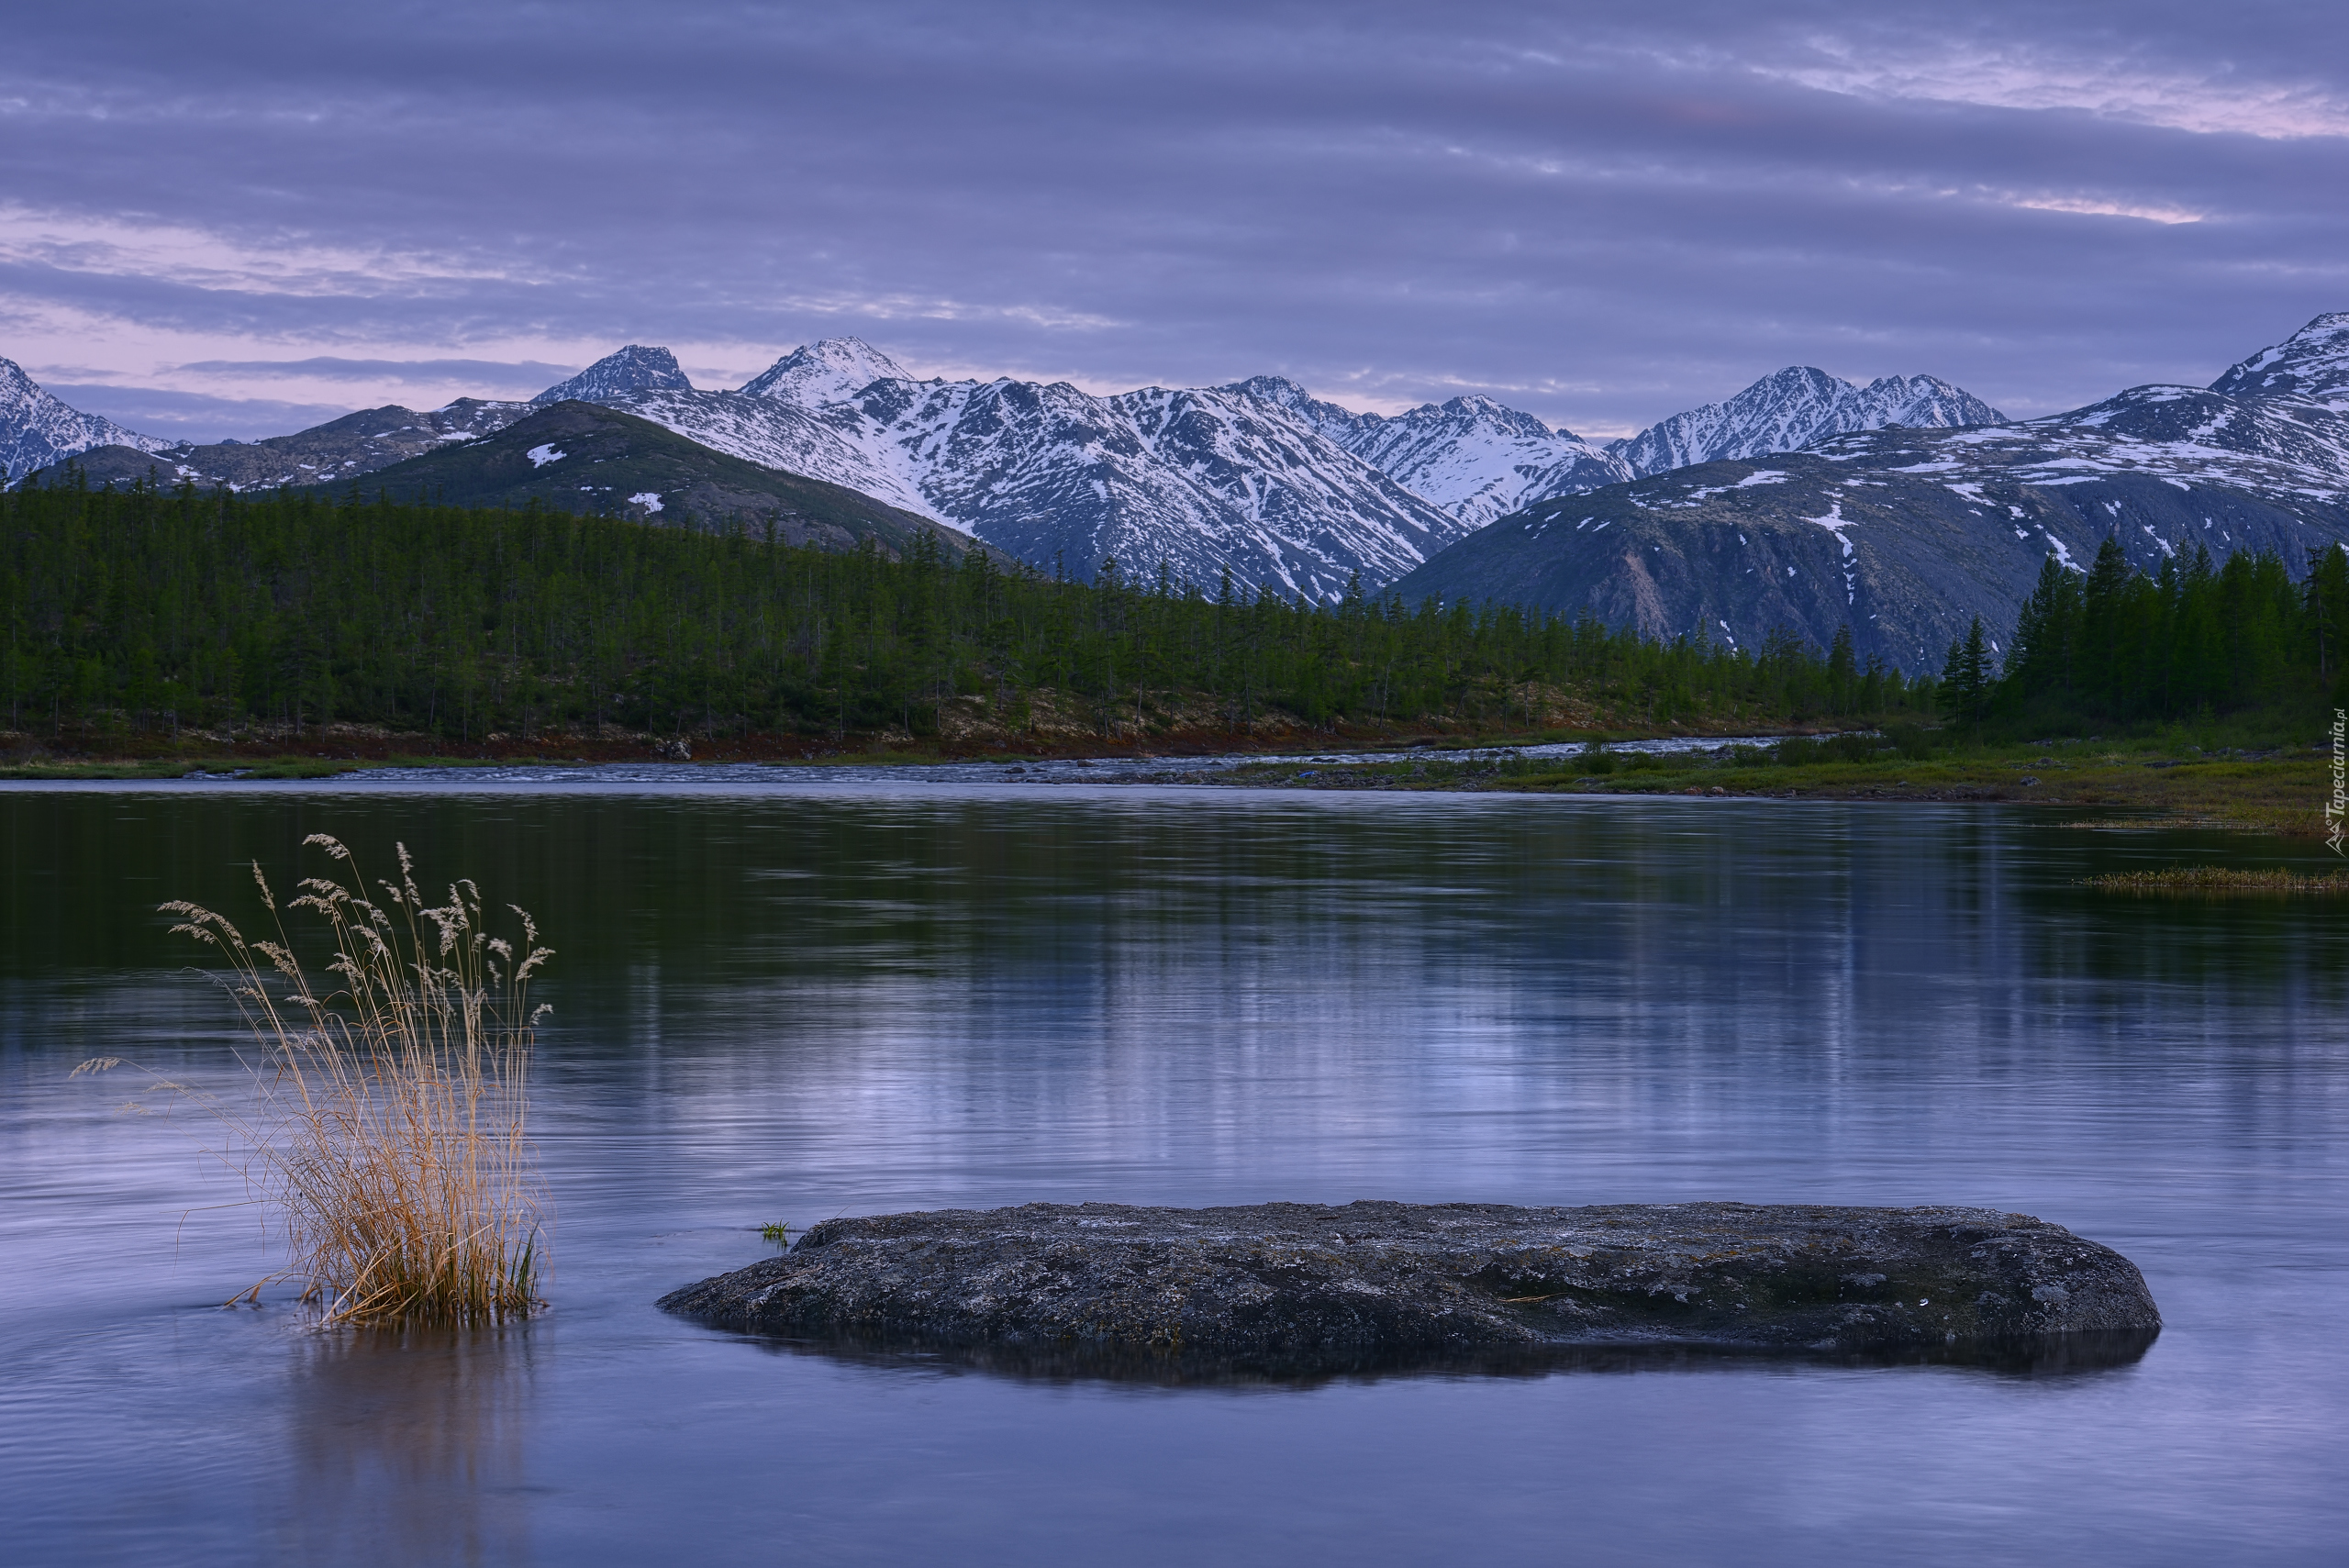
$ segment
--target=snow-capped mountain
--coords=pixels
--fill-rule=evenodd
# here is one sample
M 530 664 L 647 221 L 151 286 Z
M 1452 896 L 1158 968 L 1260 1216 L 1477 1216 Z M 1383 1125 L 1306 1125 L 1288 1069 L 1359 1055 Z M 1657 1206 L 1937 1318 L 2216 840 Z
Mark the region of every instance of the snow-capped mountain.
M 15 361 L 0 358 L 0 483 L 13 483 L 28 473 L 95 447 L 120 446 L 144 452 L 161 451 L 173 443 L 128 430 L 110 420 L 76 410 L 39 387 Z
M 1789 367 L 1754 383 L 1730 400 L 1674 415 L 1634 436 L 1600 446 L 1482 395 L 1462 396 L 1389 417 L 1353 411 L 1313 396 L 1295 383 L 1280 377 L 1256 377 L 1224 388 L 1277 404 L 1420 496 L 1478 526 L 1546 497 L 1580 493 L 1698 462 L 1794 450 L 1830 435 L 1894 425 L 1943 428 L 2001 422 L 2000 412 L 1952 384 L 1931 376 L 1880 378 L 1863 388 L 1810 367 Z
M 804 346 L 731 395 L 645 390 L 599 399 L 733 456 L 839 484 L 946 522 L 1034 565 L 1088 578 L 1107 558 L 1146 575 L 1163 562 L 1177 578 L 1210 586 L 1227 571 L 1237 583 L 1319 596 L 1338 595 L 1356 573 L 1370 586 L 1394 579 L 1473 526 L 1403 486 L 1281 405 L 1236 389 L 1149 389 L 1100 398 L 1064 383 L 914 381 L 885 355 L 851 338 Z
M 1396 585 L 1407 597 L 1499 598 L 1634 626 L 1658 636 L 1697 634 L 1745 646 L 1785 626 L 1826 647 L 1840 626 L 1852 627 L 1858 648 L 1914 671 L 1932 670 L 1976 613 L 2002 638 L 2046 556 L 2080 569 L 2110 536 L 2145 571 L 2205 549 L 2217 560 L 2236 550 L 2273 550 L 2297 571 L 2307 550 L 2349 540 L 2349 314 L 2331 314 L 2230 370 L 2210 386 L 2142 385 L 2083 408 L 2025 423 L 1955 428 L 1889 428 L 1828 437 L 1798 451 L 1713 462 L 1532 506 L 1450 549 Z
M 2321 314 L 2289 339 L 2236 364 L 2212 384 L 2210 391 L 2232 395 L 2289 398 L 2349 413 L 2349 311 Z
M 1390 582 L 1474 528 L 1542 497 L 1590 491 L 1633 476 L 1632 462 L 1486 396 L 1461 396 L 1390 417 L 1345 409 L 1277 376 L 1196 390 L 1153 388 L 1102 398 L 1061 383 L 919 381 L 871 345 L 845 337 L 802 346 L 734 393 L 696 391 L 668 349 L 629 344 L 523 405 L 467 399 L 423 415 L 401 407 L 366 411 L 287 438 L 197 447 L 148 441 L 109 426 L 87 432 L 92 477 L 125 482 L 146 477 L 248 488 L 352 479 L 451 442 L 486 438 L 534 406 L 580 399 L 641 416 L 727 455 L 846 486 L 960 528 L 1040 567 L 1088 576 L 1104 558 L 1148 573 L 1163 562 L 1178 576 L 1207 586 L 1222 576 L 1317 596 L 1339 593 L 1357 573 L 1369 587 Z M 1892 378 L 1861 390 L 1816 372 L 1787 371 L 1721 406 L 1683 415 L 1634 439 L 1667 450 L 1753 449 L 1894 417 L 1924 424 L 1982 407 L 1943 383 Z
M 798 348 L 741 387 L 740 394 L 810 408 L 845 402 L 876 381 L 912 381 L 908 373 L 887 355 L 854 338 L 824 339 Z
M 1478 395 L 1423 405 L 1393 417 L 1354 412 L 1310 396 L 1302 386 L 1283 377 L 1259 376 L 1220 389 L 1279 405 L 1416 495 L 1478 527 L 1536 498 L 1600 487 L 1633 476 L 1624 462 L 1564 429 L 1554 429 L 1537 417 Z
M 1681 456 L 1779 450 L 1837 431 L 1898 423 L 1943 426 L 1998 419 L 1997 411 L 1934 377 L 1887 377 L 1862 389 L 1817 371 L 1794 368 L 1758 383 L 1728 403 L 1692 411 L 1605 449 L 1485 396 L 1461 396 L 1390 417 L 1345 409 L 1282 377 L 1263 376 L 1205 390 L 1151 388 L 1102 399 L 1063 384 L 916 381 L 885 354 L 855 339 L 830 339 L 799 348 L 731 395 L 647 387 L 596 397 L 737 457 L 841 484 L 953 525 L 1036 565 L 1088 573 L 1105 557 L 1209 584 L 1220 574 L 1316 595 L 1338 592 L 1355 573 L 1370 586 L 1390 581 L 1474 528 L 1542 497 L 1593 491 Z
M 533 405 L 545 406 L 570 399 L 593 402 L 636 390 L 693 390 L 671 350 L 630 344 L 600 360 L 577 375 L 547 389 L 530 400 Z
M 1630 438 L 1609 443 L 1607 450 L 1627 466 L 1627 477 L 1650 475 L 1698 463 L 1794 450 L 1830 436 L 1891 426 L 1952 428 L 2005 423 L 2003 414 L 1961 389 L 1932 376 L 1879 378 L 1863 388 L 1812 367 L 1792 365 L 1754 383 L 1731 399 L 1675 415 Z

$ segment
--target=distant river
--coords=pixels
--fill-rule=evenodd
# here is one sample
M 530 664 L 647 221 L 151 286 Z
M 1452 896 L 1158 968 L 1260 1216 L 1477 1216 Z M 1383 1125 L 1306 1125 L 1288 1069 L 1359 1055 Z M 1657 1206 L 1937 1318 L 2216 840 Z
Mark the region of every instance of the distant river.
M 2321 846 L 2190 833 L 2083 834 L 2024 811 L 1937 806 L 1296 792 L 674 768 L 330 782 L 0 788 L 0 1553 L 11 1564 L 404 1563 L 1623 1564 L 2339 1563 L 2349 1520 L 2349 911 L 2321 904 L 2117 902 L 2072 886 L 2086 873 L 2188 861 L 2315 864 Z M 1186 1205 L 1360 1197 L 1562 1204 L 1698 1199 L 1986 1205 L 2041 1215 L 2121 1250 L 2143 1266 L 2169 1327 L 2139 1362 L 2067 1375 L 1713 1359 L 1649 1370 L 1189 1387 L 1019 1379 L 922 1359 L 852 1359 L 729 1337 L 654 1311 L 668 1288 L 766 1255 L 760 1223 L 913 1208 L 1093 1199 Z M 462 1337 L 306 1333 L 282 1290 L 258 1309 L 217 1307 L 271 1266 L 266 1239 L 189 1121 L 119 1113 L 130 1081 L 65 1077 L 82 1057 L 123 1054 L 203 1086 L 234 1090 L 225 1006 L 151 909 L 172 896 L 250 914 L 248 859 L 290 882 L 306 832 L 340 835 L 382 875 L 405 839 L 429 882 L 463 874 L 537 914 L 554 947 L 536 1122 L 558 1214 L 551 1310 L 524 1326 Z

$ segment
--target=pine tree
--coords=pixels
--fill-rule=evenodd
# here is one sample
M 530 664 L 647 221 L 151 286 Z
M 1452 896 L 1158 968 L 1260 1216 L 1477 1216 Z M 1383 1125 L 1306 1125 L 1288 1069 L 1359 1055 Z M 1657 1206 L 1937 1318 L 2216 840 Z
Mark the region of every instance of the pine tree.
M 1846 624 L 1838 628 L 1830 648 L 1826 669 L 1831 707 L 1835 713 L 1845 714 L 1853 711 L 1856 695 L 1854 689 L 1856 663 L 1852 628 Z
M 2050 694 L 2067 701 L 2072 694 L 2074 652 L 2081 617 L 2081 589 L 2077 574 L 2066 570 L 2052 552 L 2044 560 L 2036 585 L 2020 611 L 2012 644 L 2006 662 L 2006 683 L 2011 696 L 2024 702 Z
M 2337 542 L 2325 550 L 2309 550 L 2309 572 L 2304 587 L 2304 615 L 2320 684 L 2329 691 L 2343 672 L 2344 629 L 2349 629 L 2349 553 Z
M 2125 656 L 2127 651 L 2126 591 L 2133 572 L 2115 535 L 2109 535 L 2099 548 L 2082 586 L 2082 601 L 2075 659 L 2076 686 L 2095 711 L 2110 717 L 2121 714 L 2130 683 Z
M 1978 615 L 1973 617 L 1966 638 L 1951 645 L 1940 684 L 1940 698 L 1944 713 L 1953 719 L 1968 724 L 1978 724 L 1986 716 L 1992 686 L 1992 671 L 1984 626 Z

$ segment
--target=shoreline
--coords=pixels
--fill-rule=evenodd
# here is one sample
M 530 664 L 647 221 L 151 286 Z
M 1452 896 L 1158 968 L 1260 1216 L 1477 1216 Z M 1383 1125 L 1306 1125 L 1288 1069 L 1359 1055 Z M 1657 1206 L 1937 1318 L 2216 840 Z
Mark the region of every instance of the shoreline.
M 1989 745 L 1917 757 L 1778 762 L 1753 741 L 1817 735 L 1822 730 L 1749 726 L 1733 732 L 1643 731 L 1214 733 L 1158 738 L 1144 745 L 1096 740 L 1017 747 L 942 743 L 826 744 L 796 737 L 759 737 L 664 754 L 634 737 L 596 741 L 568 736 L 495 742 L 462 754 L 406 750 L 420 738 L 356 728 L 328 732 L 299 751 L 265 734 L 231 748 L 199 744 L 110 755 L 41 752 L 0 762 L 0 780 L 17 782 L 155 781 L 200 777 L 279 782 L 329 778 L 391 768 L 451 770 L 660 763 L 690 772 L 708 763 L 753 763 L 785 770 L 1128 763 L 1119 781 L 1222 787 L 1847 802 L 2054 806 L 2097 810 L 2099 817 L 2065 825 L 2083 828 L 2207 828 L 2322 839 L 2330 751 L 2321 747 L 2209 751 L 2158 740 L 2061 740 Z M 1607 751 L 1595 772 L 1591 752 L 1563 748 L 1651 744 L 1681 742 L 1668 753 Z

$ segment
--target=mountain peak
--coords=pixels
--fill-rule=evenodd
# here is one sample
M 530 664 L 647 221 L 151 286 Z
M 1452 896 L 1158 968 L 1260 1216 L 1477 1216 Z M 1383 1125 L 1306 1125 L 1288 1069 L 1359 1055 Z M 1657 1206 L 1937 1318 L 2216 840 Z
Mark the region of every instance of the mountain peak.
M 740 389 L 740 395 L 770 397 L 808 407 L 843 401 L 876 381 L 914 379 L 892 359 L 855 337 L 824 339 L 793 350 Z
M 1275 375 L 1258 375 L 1219 386 L 1216 390 L 1255 396 L 1283 406 L 1293 407 L 1316 401 L 1301 384 L 1286 377 Z
M 76 410 L 39 386 L 15 361 L 0 357 L 0 484 L 11 483 L 56 461 L 103 446 L 121 446 L 150 453 L 169 450 L 173 443 L 132 432 L 106 418 Z
M 1214 391 L 1250 397 L 1285 410 L 1317 433 L 1348 450 L 1366 431 L 1384 423 L 1381 416 L 1359 413 L 1312 395 L 1303 385 L 1288 378 L 1276 375 L 1260 375 L 1216 387 Z
M 544 406 L 573 399 L 590 401 L 636 390 L 691 390 L 691 384 L 671 350 L 665 348 L 629 345 L 595 362 L 582 373 L 540 393 L 530 402 Z
M 1642 477 L 1697 463 L 1794 450 L 1825 437 L 1896 425 L 1912 428 L 1950 428 L 2006 422 L 2000 411 L 1948 383 L 1929 375 L 1881 377 L 1862 388 L 1813 366 L 1793 365 L 1763 377 L 1723 403 L 1706 405 L 1672 417 L 1609 447 Z
M 2289 338 L 2237 363 L 2210 386 L 2212 391 L 2237 395 L 2296 396 L 2341 407 L 2349 406 L 2349 311 L 2321 314 Z

